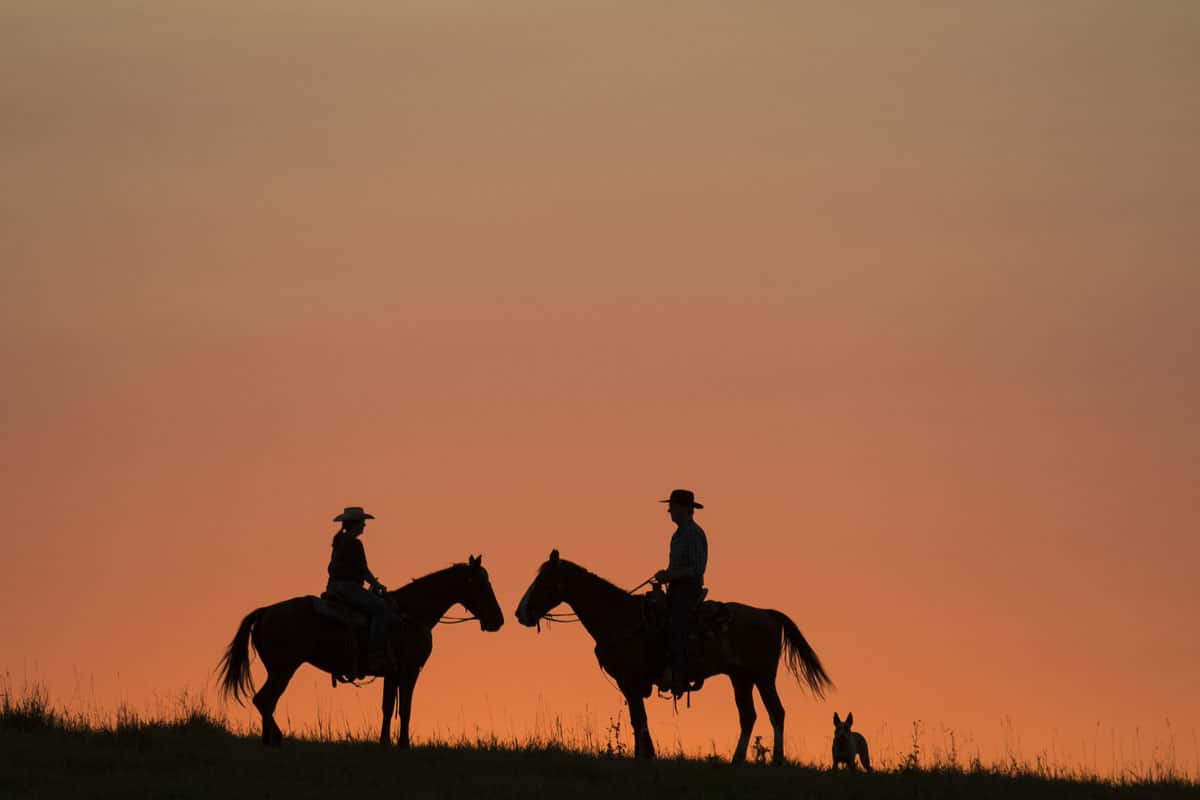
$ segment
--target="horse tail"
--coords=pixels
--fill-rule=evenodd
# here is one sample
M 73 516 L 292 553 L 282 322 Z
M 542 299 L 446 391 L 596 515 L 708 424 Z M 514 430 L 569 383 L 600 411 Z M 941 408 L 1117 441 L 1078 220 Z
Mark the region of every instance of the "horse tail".
M 796 625 L 787 615 L 775 610 L 766 611 L 781 625 L 783 649 L 787 667 L 798 682 L 807 684 L 816 697 L 823 699 L 826 690 L 834 686 L 819 658 Z
M 231 697 L 241 705 L 243 697 L 249 697 L 255 691 L 250 669 L 250 655 L 249 648 L 251 632 L 268 607 L 261 607 L 249 613 L 242 621 L 225 654 L 218 665 L 218 678 L 221 690 L 225 697 Z

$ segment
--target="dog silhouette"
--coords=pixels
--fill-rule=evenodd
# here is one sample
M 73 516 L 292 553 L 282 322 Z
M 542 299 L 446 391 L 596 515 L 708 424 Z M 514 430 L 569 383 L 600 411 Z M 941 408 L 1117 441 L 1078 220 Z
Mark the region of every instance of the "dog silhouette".
M 863 768 L 868 772 L 872 771 L 870 764 L 868 746 L 865 738 L 860 734 L 851 730 L 853 722 L 853 712 L 849 713 L 843 723 L 835 711 L 833 718 L 835 729 L 832 746 L 833 769 L 837 770 L 838 764 L 845 764 L 849 770 L 856 771 L 855 756 L 860 760 Z

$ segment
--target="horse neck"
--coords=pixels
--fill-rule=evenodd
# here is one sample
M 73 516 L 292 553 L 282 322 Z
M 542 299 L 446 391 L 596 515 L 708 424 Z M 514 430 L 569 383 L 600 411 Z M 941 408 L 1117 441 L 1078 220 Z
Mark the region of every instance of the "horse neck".
M 638 599 L 622 589 L 577 565 L 571 564 L 564 590 L 564 602 L 571 606 L 585 628 L 595 641 L 600 642 L 619 621 L 622 613 L 637 603 Z
M 462 582 L 457 577 L 464 565 L 454 565 L 447 568 L 416 579 L 391 593 L 396 604 L 406 613 L 432 628 L 449 608 L 460 601 L 462 594 Z

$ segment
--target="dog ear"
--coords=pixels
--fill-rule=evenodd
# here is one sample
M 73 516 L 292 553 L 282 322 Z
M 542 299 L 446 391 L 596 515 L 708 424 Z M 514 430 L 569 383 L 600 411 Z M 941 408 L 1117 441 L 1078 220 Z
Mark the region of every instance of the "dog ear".
M 837 712 L 834 712 L 833 717 L 833 721 L 836 726 L 840 726 L 841 722 L 840 718 Z
M 847 714 L 846 723 L 846 727 L 848 728 L 852 726 L 853 722 L 853 713 L 851 712 Z

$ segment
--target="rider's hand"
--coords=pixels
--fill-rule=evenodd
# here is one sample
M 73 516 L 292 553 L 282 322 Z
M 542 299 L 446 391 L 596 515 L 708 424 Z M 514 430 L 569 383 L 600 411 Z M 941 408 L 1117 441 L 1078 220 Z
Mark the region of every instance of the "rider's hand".
M 659 583 L 666 583 L 668 580 L 668 570 L 664 569 L 660 569 L 655 575 L 654 580 Z

